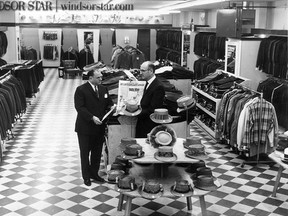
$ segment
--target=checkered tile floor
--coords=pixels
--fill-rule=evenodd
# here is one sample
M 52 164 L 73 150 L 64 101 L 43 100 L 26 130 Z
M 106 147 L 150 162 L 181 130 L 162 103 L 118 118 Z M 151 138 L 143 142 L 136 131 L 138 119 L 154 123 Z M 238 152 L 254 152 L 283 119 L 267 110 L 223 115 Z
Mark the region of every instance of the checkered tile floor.
M 45 69 L 45 81 L 41 83 L 40 90 L 29 106 L 26 113 L 22 118 L 22 122 L 18 121 L 13 130 L 15 138 L 7 141 L 3 162 L 0 168 L 0 215 L 11 216 L 72 216 L 76 215 L 87 216 L 111 216 L 118 216 L 123 215 L 125 211 L 117 211 L 119 192 L 108 189 L 106 183 L 101 185 L 93 182 L 91 187 L 86 187 L 81 178 L 77 138 L 73 128 L 76 115 L 73 104 L 73 95 L 76 87 L 82 83 L 82 79 L 59 79 L 55 69 Z M 236 216 L 257 215 L 261 216 L 270 215 L 288 215 L 288 173 L 284 171 L 276 198 L 272 198 L 271 195 L 278 168 L 277 166 L 270 167 L 265 165 L 252 166 L 248 164 L 241 168 L 242 158 L 228 149 L 225 145 L 216 143 L 196 126 L 191 124 L 191 134 L 200 135 L 205 139 L 205 145 L 210 156 L 207 165 L 212 168 L 214 174 L 222 184 L 221 188 L 205 197 L 208 215 L 221 215 Z M 154 216 L 175 215 L 180 216 L 201 215 L 199 199 L 192 197 L 193 211 L 187 211 L 186 198 L 160 198 L 152 201 L 140 198 L 133 199 L 131 216 L 140 216 L 149 215 Z

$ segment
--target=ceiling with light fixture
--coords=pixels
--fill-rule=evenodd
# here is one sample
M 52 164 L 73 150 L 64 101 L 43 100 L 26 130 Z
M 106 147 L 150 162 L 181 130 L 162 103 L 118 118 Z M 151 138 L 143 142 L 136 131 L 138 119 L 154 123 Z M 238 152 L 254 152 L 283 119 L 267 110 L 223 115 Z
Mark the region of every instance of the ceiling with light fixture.
M 229 0 L 77 0 L 53 0 L 58 2 L 58 4 L 71 2 L 75 3 L 79 2 L 92 4 L 99 3 L 122 4 L 132 4 L 135 10 L 169 10 L 190 11 L 197 10 L 218 9 L 227 8 L 230 6 L 235 5 L 240 6 L 246 3 L 252 8 L 255 4 L 258 6 L 262 4 L 264 7 L 268 4 L 272 5 L 270 4 L 277 2 L 282 2 L 287 5 L 287 0 L 255 0 L 251 1 L 233 0 L 227 1 Z M 176 6 L 176 9 L 172 8 Z

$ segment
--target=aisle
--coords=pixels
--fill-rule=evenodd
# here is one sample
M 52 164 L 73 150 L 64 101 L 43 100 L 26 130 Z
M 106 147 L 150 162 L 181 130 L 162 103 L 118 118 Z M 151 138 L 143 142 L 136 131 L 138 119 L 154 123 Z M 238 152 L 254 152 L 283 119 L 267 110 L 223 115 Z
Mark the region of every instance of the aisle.
M 81 178 L 77 138 L 74 129 L 76 113 L 74 109 L 73 98 L 75 88 L 83 82 L 81 79 L 59 79 L 55 69 L 45 69 L 45 80 L 40 86 L 40 91 L 29 106 L 22 122 L 18 122 L 14 129 L 15 139 L 7 141 L 7 150 L 4 154 L 4 160 L 0 168 L 0 216 L 46 216 L 50 215 L 57 216 L 119 216 L 124 214 L 116 210 L 119 193 L 108 189 L 104 184 L 100 185 L 95 183 L 90 187 L 85 186 Z M 277 198 L 271 198 L 272 191 L 278 167 L 254 167 L 247 165 L 243 168 L 239 166 L 242 162 L 241 158 L 230 152 L 224 145 L 216 144 L 193 124 L 190 133 L 203 136 L 205 140 L 205 145 L 210 157 L 207 165 L 213 169 L 213 173 L 223 185 L 218 191 L 212 193 L 205 197 L 209 215 L 221 215 L 236 216 L 257 215 L 261 216 L 270 215 L 287 215 L 288 199 L 287 170 L 283 174 L 280 186 L 282 187 L 277 194 Z M 174 215 L 180 216 L 201 215 L 199 199 L 192 197 L 193 208 L 192 213 L 187 210 L 185 198 L 174 199 L 162 198 L 152 201 L 140 198 L 133 200 L 131 216 L 142 216 L 151 215 L 155 216 Z

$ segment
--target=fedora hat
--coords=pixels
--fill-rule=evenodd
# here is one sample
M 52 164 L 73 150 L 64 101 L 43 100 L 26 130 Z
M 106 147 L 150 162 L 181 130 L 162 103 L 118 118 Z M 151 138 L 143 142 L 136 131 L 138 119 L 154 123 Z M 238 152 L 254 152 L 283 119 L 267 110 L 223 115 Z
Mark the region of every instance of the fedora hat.
M 139 188 L 139 193 L 143 198 L 150 199 L 155 199 L 161 197 L 163 195 L 164 189 L 162 185 L 154 180 L 146 180 L 148 181 L 143 181 L 143 183 Z M 154 193 L 153 189 L 157 189 L 158 190 Z M 152 189 L 151 191 L 149 190 Z
M 169 146 L 161 146 L 159 147 L 157 153 L 156 151 L 154 155 L 155 159 L 156 159 L 160 161 L 167 162 L 172 162 L 177 160 L 177 158 L 176 154 L 173 153 L 173 147 Z
M 122 170 L 109 170 L 107 173 L 107 174 L 104 179 L 105 180 L 109 183 L 111 183 L 116 184 L 120 178 L 124 176 L 125 174 L 126 173 Z
M 173 195 L 181 197 L 185 197 L 192 196 L 194 191 L 190 183 L 186 180 L 181 179 L 176 181 L 175 181 L 174 185 L 171 186 L 170 190 Z M 183 191 L 182 193 L 182 189 L 186 190 L 185 191 L 185 192 Z
M 205 151 L 205 146 L 201 144 L 193 144 L 195 145 L 190 145 L 188 146 L 188 150 L 184 152 L 187 157 L 195 159 L 203 160 L 208 159 L 208 156 Z
M 115 186 L 115 190 L 119 192 L 126 192 L 133 191 L 137 189 L 137 186 L 135 182 L 135 178 L 133 176 L 127 175 L 129 176 L 123 176 L 120 178 Z
M 167 123 L 171 123 L 173 119 L 172 118 L 168 113 L 168 110 L 163 108 L 159 108 L 161 109 L 156 109 L 155 108 L 154 113 L 151 114 L 150 117 L 151 120 L 156 123 L 163 124 Z
M 167 145 L 165 146 L 172 146 L 176 143 L 177 139 L 176 133 L 174 129 L 166 125 L 158 125 L 151 130 L 149 134 L 149 141 L 153 147 L 158 148 L 156 147 L 162 146 L 162 145 L 158 143 L 159 141 L 159 135 L 164 135 L 167 140 L 171 138 L 169 138 L 167 139 L 166 135 L 168 134 L 164 133 L 157 133 L 161 131 L 166 132 L 170 134 L 172 138 L 172 141 Z M 156 137 L 156 133 L 158 137 L 158 142 L 157 143 Z M 163 139 L 161 142 L 163 143 Z
M 284 155 L 282 159 L 282 162 L 288 164 L 288 148 L 285 148 L 284 151 Z
M 193 107 L 196 103 L 195 99 L 192 98 L 192 96 L 186 95 L 181 97 L 176 101 L 178 106 L 177 111 L 177 112 L 181 112 L 189 109 Z
M 197 179 L 198 176 L 207 176 L 212 177 L 215 181 L 216 179 L 216 177 L 214 177 L 212 172 L 211 168 L 204 166 L 206 167 L 200 167 L 196 169 L 196 173 L 190 177 L 194 180 Z
M 213 191 L 217 189 L 218 187 L 214 182 L 214 181 L 213 177 L 202 175 L 200 176 L 198 176 L 194 182 L 193 181 L 195 187 L 199 189 L 209 191 Z
M 122 111 L 124 115 L 129 116 L 136 116 L 140 114 L 142 110 L 140 105 L 138 105 L 138 101 L 133 99 L 129 99 L 131 100 L 126 101 L 124 106 L 122 107 Z
M 125 150 L 124 149 L 122 157 L 126 159 L 134 159 L 143 157 L 145 153 L 144 154 L 143 147 L 137 143 L 135 144 L 126 145 Z
M 188 145 L 201 144 L 201 137 L 195 136 L 189 136 L 191 137 L 187 137 L 186 140 L 183 141 L 183 145 L 186 149 L 187 148 L 190 146 Z
M 120 163 L 126 164 L 124 165 L 128 168 L 131 168 L 132 167 L 132 163 L 126 158 L 123 158 L 122 155 L 117 155 L 115 158 L 114 164 L 115 163 L 119 163 L 122 164 Z
M 195 163 L 190 164 L 189 167 L 187 167 L 185 171 L 189 173 L 196 173 L 197 169 L 197 168 L 202 167 L 206 167 L 206 165 L 204 161 L 202 160 L 199 161 Z
M 120 144 L 121 143 L 123 145 L 136 144 L 137 142 L 135 138 L 125 137 L 126 138 L 121 138 Z
M 127 145 L 134 144 L 138 143 L 137 142 L 135 138 L 125 137 L 123 139 L 122 137 L 120 141 L 120 145 L 119 145 L 121 150 L 124 151 Z M 121 156 L 122 158 L 122 155 Z

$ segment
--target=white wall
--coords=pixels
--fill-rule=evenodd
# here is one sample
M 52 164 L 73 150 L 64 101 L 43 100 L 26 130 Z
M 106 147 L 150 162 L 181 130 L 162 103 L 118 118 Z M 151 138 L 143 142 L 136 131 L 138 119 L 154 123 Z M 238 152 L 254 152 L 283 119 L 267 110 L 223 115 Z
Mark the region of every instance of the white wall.
M 9 63 L 13 63 L 12 62 L 16 63 L 18 60 L 19 55 L 18 46 L 17 38 L 19 38 L 19 27 L 8 27 L 8 29 L 5 33 L 8 41 L 7 51 L 5 55 L 1 58 L 3 59 Z

